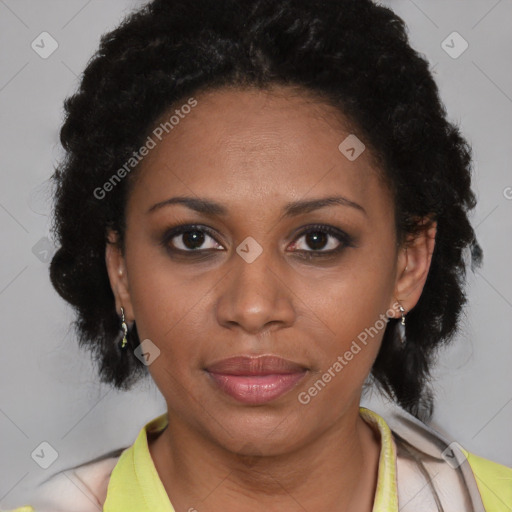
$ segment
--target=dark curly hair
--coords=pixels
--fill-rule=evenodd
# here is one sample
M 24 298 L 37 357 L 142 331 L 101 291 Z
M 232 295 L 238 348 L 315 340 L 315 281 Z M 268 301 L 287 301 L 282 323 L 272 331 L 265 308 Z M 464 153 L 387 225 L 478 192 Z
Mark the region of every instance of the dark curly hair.
M 404 21 L 387 8 L 362 0 L 154 0 L 126 17 L 116 29 L 102 36 L 100 46 L 85 68 L 78 91 L 64 102 L 66 117 L 59 136 L 66 153 L 51 178 L 56 190 L 51 230 L 60 247 L 51 261 L 50 278 L 57 292 L 77 310 L 75 325 L 80 345 L 92 351 L 102 381 L 127 390 L 148 371 L 132 351 L 140 343 L 135 324 L 128 337 L 131 350 L 120 351 L 116 342 L 120 323 L 105 264 L 106 230 L 115 229 L 124 248 L 124 206 L 138 169 L 115 186 L 104 201 L 93 194 L 139 149 L 161 116 L 198 92 L 228 87 L 271 89 L 275 84 L 294 87 L 334 107 L 349 121 L 352 130 L 367 144 L 394 196 L 397 239 L 400 243 L 421 228 L 419 219 L 427 217 L 437 222 L 436 244 L 428 277 L 419 302 L 407 316 L 405 349 L 395 338 L 395 319 L 390 320 L 370 376 L 389 396 L 415 416 L 424 419 L 431 416 L 433 397 L 428 383 L 435 350 L 454 336 L 466 298 L 464 288 L 467 266 L 481 263 L 481 250 L 467 216 L 476 203 L 471 187 L 471 149 L 456 126 L 449 122 L 426 59 L 409 46 Z

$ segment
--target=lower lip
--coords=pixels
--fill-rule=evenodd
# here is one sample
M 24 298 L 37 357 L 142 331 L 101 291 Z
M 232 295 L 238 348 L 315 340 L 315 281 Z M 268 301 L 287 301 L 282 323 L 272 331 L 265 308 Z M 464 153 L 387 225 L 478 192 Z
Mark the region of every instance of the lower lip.
M 281 374 L 244 376 L 212 373 L 208 372 L 220 389 L 240 402 L 253 405 L 262 404 L 278 398 L 286 393 L 296 386 L 301 379 L 303 379 L 307 372 L 289 374 Z

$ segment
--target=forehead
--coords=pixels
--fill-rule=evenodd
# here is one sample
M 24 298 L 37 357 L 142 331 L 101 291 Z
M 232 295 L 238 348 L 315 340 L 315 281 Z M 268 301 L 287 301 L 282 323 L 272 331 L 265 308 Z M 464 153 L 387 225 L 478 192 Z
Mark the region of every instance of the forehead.
M 194 95 L 196 105 L 190 109 L 183 109 L 176 125 L 159 139 L 153 135 L 156 144 L 139 166 L 131 199 L 141 207 L 178 195 L 209 197 L 234 207 L 238 201 L 248 209 L 247 199 L 259 202 L 277 199 L 281 196 L 288 201 L 308 196 L 316 197 L 337 191 L 357 202 L 363 202 L 365 196 L 382 195 L 383 185 L 379 182 L 371 155 L 365 150 L 354 160 L 349 160 L 338 147 L 351 133 L 349 125 L 338 110 L 309 95 L 287 87 L 279 87 L 272 90 L 240 89 L 222 89 Z M 156 124 L 168 121 L 179 106 L 164 114 Z

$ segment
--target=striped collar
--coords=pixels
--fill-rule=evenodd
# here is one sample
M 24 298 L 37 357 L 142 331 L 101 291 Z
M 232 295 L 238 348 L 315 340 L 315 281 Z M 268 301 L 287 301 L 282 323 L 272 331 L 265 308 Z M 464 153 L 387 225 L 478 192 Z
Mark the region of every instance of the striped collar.
M 159 476 L 150 454 L 147 438 L 149 432 L 159 432 L 167 426 L 168 416 L 166 412 L 147 423 L 140 431 L 136 440 L 131 446 L 124 450 L 112 472 L 103 509 L 104 512 L 116 512 L 120 510 L 124 512 L 148 512 L 152 511 L 167 512 L 175 512 Z M 380 433 L 381 449 L 379 461 L 378 476 L 373 512 L 398 512 L 398 504 L 396 474 L 396 448 L 391 431 L 384 419 L 376 413 L 364 407 L 360 407 L 360 415 L 369 424 Z

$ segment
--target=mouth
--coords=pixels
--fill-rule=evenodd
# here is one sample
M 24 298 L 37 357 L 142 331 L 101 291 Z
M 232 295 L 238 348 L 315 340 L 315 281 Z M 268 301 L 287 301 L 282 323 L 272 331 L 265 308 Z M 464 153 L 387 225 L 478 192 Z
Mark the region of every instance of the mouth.
M 309 372 L 308 368 L 292 361 L 275 356 L 261 356 L 257 357 L 245 356 L 238 356 L 216 362 L 205 369 L 215 387 L 241 403 L 255 405 L 266 403 L 276 399 L 291 391 L 305 376 Z

